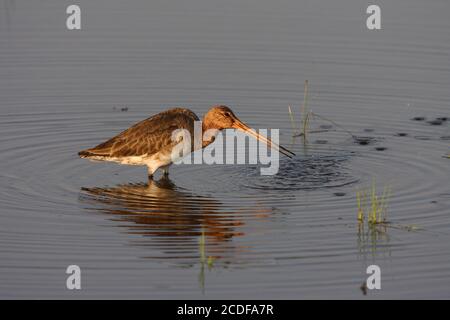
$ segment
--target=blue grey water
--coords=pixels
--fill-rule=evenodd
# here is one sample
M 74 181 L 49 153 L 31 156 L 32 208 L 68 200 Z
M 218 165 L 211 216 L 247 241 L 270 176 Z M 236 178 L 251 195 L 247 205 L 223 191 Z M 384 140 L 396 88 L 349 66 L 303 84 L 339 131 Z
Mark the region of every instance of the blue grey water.
M 368 299 L 391 298 L 450 298 L 450 159 L 443 157 L 449 153 L 450 127 L 448 120 L 434 126 L 426 121 L 450 116 L 450 2 L 436 0 L 376 1 L 381 8 L 381 30 L 369 31 L 366 24 L 368 2 L 353 0 L 326 1 L 266 0 L 77 1 L 81 8 L 81 31 L 66 30 L 66 1 L 0 0 L 0 298 L 151 298 L 226 298 L 345 298 Z M 256 128 L 280 128 L 281 143 L 298 154 L 294 159 L 282 158 L 278 176 L 260 176 L 257 165 L 192 165 L 173 166 L 169 180 L 147 184 L 145 168 L 93 163 L 78 158 L 77 151 L 98 144 L 140 120 L 173 106 L 186 106 L 201 115 L 213 104 L 228 104 L 243 121 Z M 389 228 L 360 229 L 357 220 L 357 188 L 370 188 L 373 182 L 381 194 L 385 185 L 392 189 L 388 205 Z M 293 139 L 287 106 L 291 104 L 295 118 L 299 119 L 305 79 L 309 81 L 309 106 L 315 114 L 331 119 L 358 137 L 369 137 L 369 144 L 361 145 L 340 128 L 316 117 L 311 123 L 312 131 L 326 128 L 326 132 L 310 134 L 306 144 L 299 138 Z M 363 295 L 360 287 L 367 277 L 366 266 L 373 264 L 380 265 L 382 288 Z M 65 269 L 74 263 L 82 269 L 81 290 L 67 290 Z M 412 121 L 413 117 L 425 117 L 425 121 Z

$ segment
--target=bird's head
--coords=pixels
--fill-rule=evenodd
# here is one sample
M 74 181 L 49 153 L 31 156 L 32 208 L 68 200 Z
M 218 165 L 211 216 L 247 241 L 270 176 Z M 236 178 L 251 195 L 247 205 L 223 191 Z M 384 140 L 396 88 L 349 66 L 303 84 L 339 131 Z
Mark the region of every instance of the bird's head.
M 295 154 L 283 147 L 276 144 L 269 139 L 260 134 L 256 132 L 238 118 L 229 107 L 221 105 L 213 106 L 205 115 L 203 121 L 203 125 L 205 129 L 214 129 L 218 130 L 229 129 L 236 129 L 241 131 L 255 138 L 260 141 L 266 143 L 270 147 L 291 158 Z
M 233 127 L 239 119 L 235 116 L 233 112 L 229 107 L 221 105 L 217 105 L 219 106 L 214 106 L 206 113 L 204 117 L 203 122 L 207 128 L 221 130 L 235 128 Z

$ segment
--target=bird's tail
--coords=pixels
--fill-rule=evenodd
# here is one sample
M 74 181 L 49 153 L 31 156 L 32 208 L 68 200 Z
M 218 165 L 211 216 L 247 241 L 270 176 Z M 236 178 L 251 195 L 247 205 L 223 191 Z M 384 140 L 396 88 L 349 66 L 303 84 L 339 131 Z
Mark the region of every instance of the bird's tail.
M 100 153 L 93 151 L 95 150 L 89 149 L 85 149 L 87 150 L 82 150 L 78 152 L 78 154 L 80 158 L 92 158 L 105 157 L 109 156 L 106 154 Z
M 93 154 L 87 150 L 82 150 L 78 152 L 79 157 L 82 158 L 88 158 L 92 156 Z

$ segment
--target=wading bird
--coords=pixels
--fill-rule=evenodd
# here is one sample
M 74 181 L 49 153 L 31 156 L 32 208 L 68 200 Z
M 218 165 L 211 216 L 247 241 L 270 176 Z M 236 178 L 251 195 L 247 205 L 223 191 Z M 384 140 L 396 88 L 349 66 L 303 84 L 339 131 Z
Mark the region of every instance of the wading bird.
M 159 113 L 139 122 L 112 138 L 94 148 L 83 150 L 78 153 L 81 158 L 87 158 L 92 160 L 109 161 L 130 165 L 146 165 L 148 169 L 148 175 L 151 180 L 155 171 L 160 168 L 163 170 L 164 175 L 168 175 L 168 167 L 173 163 L 172 150 L 180 143 L 180 139 L 173 139 L 173 132 L 180 129 L 190 133 L 192 147 L 189 151 L 205 147 L 214 141 L 214 134 L 205 139 L 203 133 L 212 130 L 216 135 L 219 130 L 228 129 L 235 129 L 240 130 L 273 148 L 283 154 L 291 158 L 295 154 L 256 132 L 237 118 L 230 108 L 223 106 L 213 106 L 204 116 L 202 123 L 202 140 L 199 146 L 194 146 L 194 123 L 200 119 L 191 110 L 183 108 L 175 108 Z

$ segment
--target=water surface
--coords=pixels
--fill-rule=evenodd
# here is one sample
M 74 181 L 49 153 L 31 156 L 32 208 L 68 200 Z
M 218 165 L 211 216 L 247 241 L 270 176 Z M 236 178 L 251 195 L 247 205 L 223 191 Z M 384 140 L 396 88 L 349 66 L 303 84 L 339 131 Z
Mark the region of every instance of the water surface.
M 82 31 L 65 30 L 65 3 L 50 1 L 0 1 L 0 188 L 0 298 L 450 298 L 450 203 L 449 164 L 449 121 L 436 125 L 426 122 L 450 115 L 450 39 L 447 1 L 382 1 L 382 31 L 368 31 L 365 26 L 365 4 L 355 0 L 325 1 L 142 1 L 78 1 L 82 11 Z M 76 156 L 78 151 L 98 144 L 140 120 L 173 106 L 187 106 L 200 115 L 214 104 L 228 104 L 240 118 L 256 128 L 280 128 L 281 143 L 298 154 L 294 159 L 282 158 L 277 176 L 261 176 L 258 165 L 173 166 L 169 180 L 147 182 L 145 168 L 91 163 Z M 387 185 L 393 189 L 388 212 L 392 227 L 377 232 L 357 227 L 356 188 L 370 187 L 374 180 L 380 191 Z M 306 145 L 299 138 L 293 139 L 287 108 L 290 104 L 298 118 L 303 95 L 303 81 L 309 79 L 310 106 L 314 112 L 331 119 L 369 143 L 361 144 L 341 129 L 318 118 L 311 123 L 316 130 L 325 125 L 327 132 L 311 134 Z M 369 264 L 378 264 L 382 271 L 382 290 L 363 296 L 360 287 Z M 65 268 L 72 263 L 82 268 L 82 291 L 67 291 Z M 402 226 L 418 226 L 416 231 L 405 230 Z

